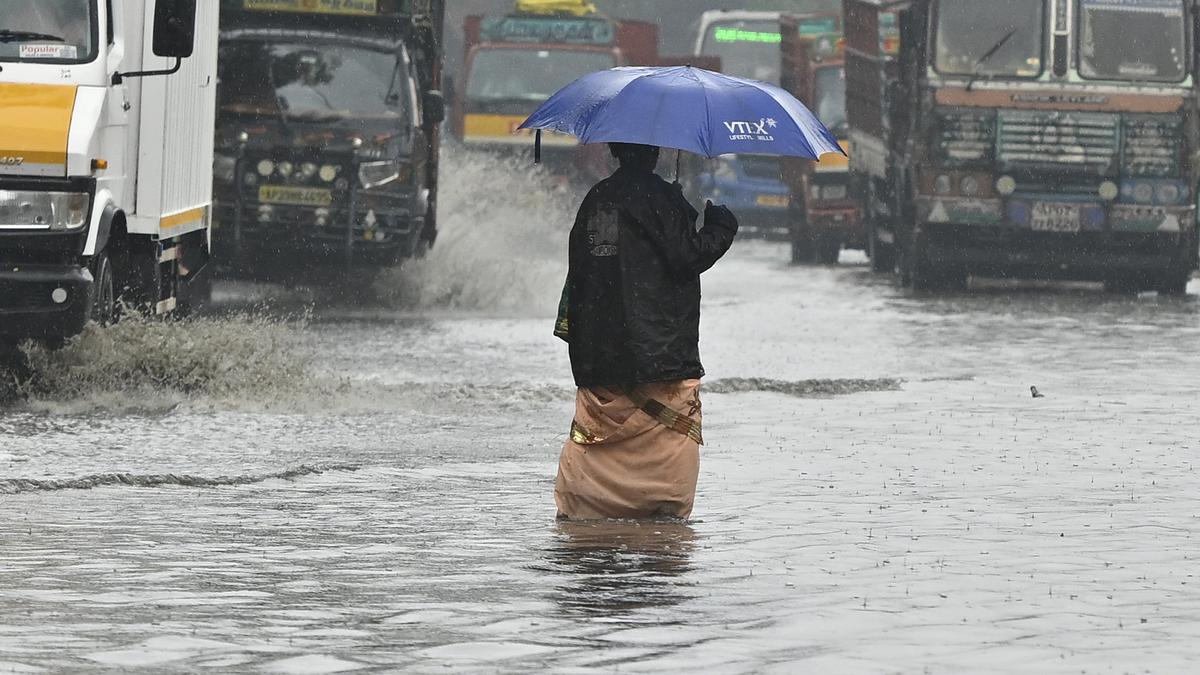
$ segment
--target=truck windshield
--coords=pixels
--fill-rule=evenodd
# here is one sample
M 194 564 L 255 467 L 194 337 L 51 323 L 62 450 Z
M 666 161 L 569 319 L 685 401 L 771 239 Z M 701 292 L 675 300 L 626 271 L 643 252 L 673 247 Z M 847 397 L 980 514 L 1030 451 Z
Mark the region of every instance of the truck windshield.
M 769 82 L 778 85 L 780 81 L 781 45 L 780 27 L 778 21 L 733 21 L 713 23 L 708 29 L 703 42 L 702 55 L 721 57 L 723 72 L 730 75 Z
M 611 52 L 556 49 L 481 49 L 473 58 L 467 86 L 467 100 L 479 102 L 514 101 L 541 102 L 549 98 L 560 89 L 582 76 L 616 66 L 615 57 Z
M 1043 31 L 1045 19 L 1044 0 L 940 0 L 936 8 L 935 68 L 941 73 L 973 76 L 1036 77 L 1042 73 Z
M 1079 72 L 1085 78 L 1143 81 L 1179 82 L 1187 75 L 1188 65 L 1185 14 L 1182 0 L 1145 0 L 1135 5 L 1119 0 L 1080 0 L 1080 19 Z
M 846 79 L 844 69 L 840 66 L 831 66 L 817 69 L 815 75 L 815 114 L 837 137 L 844 137 L 847 131 L 846 94 Z
M 407 70 L 397 54 L 349 45 L 312 43 L 303 44 L 246 42 L 236 41 L 221 46 L 219 62 L 219 107 L 224 112 L 276 116 L 282 114 L 289 118 L 313 120 L 381 118 L 408 120 L 411 99 Z
M 3 0 L 0 4 L 0 61 L 50 62 L 55 63 L 82 63 L 91 61 L 96 56 L 98 31 L 96 23 L 95 0 Z

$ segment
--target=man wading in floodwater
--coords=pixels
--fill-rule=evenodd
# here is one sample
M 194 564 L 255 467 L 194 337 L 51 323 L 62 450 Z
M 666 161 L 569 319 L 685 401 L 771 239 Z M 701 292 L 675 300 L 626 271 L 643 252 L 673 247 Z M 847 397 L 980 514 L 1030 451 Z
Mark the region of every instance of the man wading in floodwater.
M 682 195 L 681 190 L 654 174 L 660 148 L 614 142 L 610 147 L 621 168 L 592 189 L 583 202 L 570 237 L 568 276 L 556 334 L 568 341 L 573 373 L 578 388 L 575 418 L 561 456 L 555 496 L 560 518 L 581 519 L 672 517 L 686 519 L 692 511 L 698 474 L 701 433 L 700 379 L 705 374 L 699 357 L 700 274 L 709 269 L 731 246 L 739 225 L 728 208 L 707 204 L 703 230 L 696 231 L 697 212 Z

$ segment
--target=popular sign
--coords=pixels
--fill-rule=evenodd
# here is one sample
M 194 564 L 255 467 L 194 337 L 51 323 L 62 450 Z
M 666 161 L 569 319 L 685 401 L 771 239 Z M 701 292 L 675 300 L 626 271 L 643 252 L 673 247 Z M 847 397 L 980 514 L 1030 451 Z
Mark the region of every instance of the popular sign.
M 361 16 L 374 16 L 378 14 L 378 0 L 244 0 L 244 8 L 253 11 L 270 11 Z

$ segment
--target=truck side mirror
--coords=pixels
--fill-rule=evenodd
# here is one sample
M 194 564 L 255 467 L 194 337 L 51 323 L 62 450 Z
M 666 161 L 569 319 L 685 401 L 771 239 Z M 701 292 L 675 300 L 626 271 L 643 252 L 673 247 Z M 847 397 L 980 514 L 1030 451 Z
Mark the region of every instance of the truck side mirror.
M 424 93 L 423 103 L 425 122 L 432 127 L 440 124 L 446 119 L 446 106 L 445 99 L 441 91 L 435 90 L 429 90 Z
M 157 0 L 155 5 L 153 35 L 153 53 L 157 56 L 183 59 L 190 57 L 194 52 L 196 24 L 197 0 Z

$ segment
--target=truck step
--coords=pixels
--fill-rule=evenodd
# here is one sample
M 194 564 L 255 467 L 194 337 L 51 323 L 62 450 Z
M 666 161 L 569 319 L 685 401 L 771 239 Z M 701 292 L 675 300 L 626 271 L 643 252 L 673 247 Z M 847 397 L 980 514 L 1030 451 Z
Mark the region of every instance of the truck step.
M 171 312 L 175 310 L 177 305 L 177 301 L 175 297 L 171 297 L 157 303 L 155 309 L 157 315 L 163 315 Z
M 159 262 L 162 263 L 170 262 L 178 259 L 180 254 L 180 247 L 177 245 L 169 248 L 163 249 L 159 256 Z

